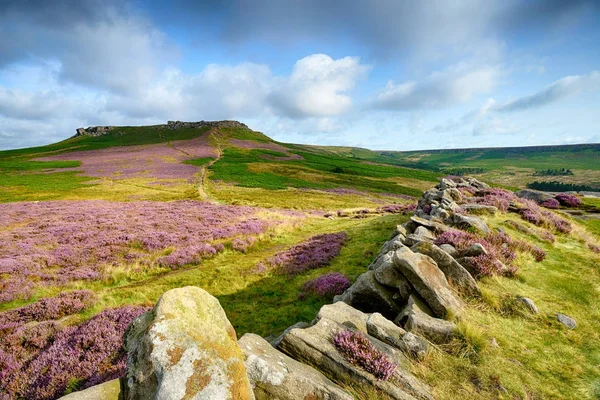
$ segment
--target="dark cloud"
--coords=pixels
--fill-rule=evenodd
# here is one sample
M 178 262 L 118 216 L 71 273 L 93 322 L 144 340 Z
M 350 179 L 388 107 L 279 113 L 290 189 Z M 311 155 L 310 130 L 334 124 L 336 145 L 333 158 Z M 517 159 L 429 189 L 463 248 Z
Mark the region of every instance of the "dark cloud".
M 156 0 L 153 5 L 161 17 L 176 23 L 187 22 L 194 26 L 211 25 L 220 35 L 223 40 L 232 44 L 249 42 L 258 40 L 282 46 L 289 46 L 303 40 L 313 40 L 331 43 L 351 40 L 362 45 L 375 56 L 397 55 L 408 50 L 414 52 L 436 52 L 450 45 L 473 48 L 472 44 L 480 42 L 488 36 L 543 32 L 563 24 L 566 18 L 585 10 L 588 15 L 599 14 L 598 2 L 591 0 L 546 0 L 482 2 L 478 0 L 448 1 L 444 0 L 414 1 L 380 0 L 375 2 L 363 0 L 349 2 L 341 0 L 231 0 L 198 2 L 189 0 L 175 0 L 167 4 Z

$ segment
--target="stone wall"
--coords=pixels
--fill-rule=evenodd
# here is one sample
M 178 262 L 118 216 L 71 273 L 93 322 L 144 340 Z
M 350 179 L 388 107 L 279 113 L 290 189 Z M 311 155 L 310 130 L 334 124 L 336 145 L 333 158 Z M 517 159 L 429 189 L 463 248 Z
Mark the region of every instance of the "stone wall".
M 230 120 L 223 120 L 221 121 L 206 121 L 192 122 L 172 121 L 168 121 L 166 125 L 160 125 L 156 126 L 170 129 L 189 128 L 202 128 L 206 127 L 225 128 L 236 128 L 249 129 L 249 127 L 241 122 Z M 86 128 L 80 128 L 76 129 L 76 134 L 72 137 L 82 137 L 80 136 L 95 137 L 102 136 L 108 133 L 116 127 L 113 126 L 94 126 Z

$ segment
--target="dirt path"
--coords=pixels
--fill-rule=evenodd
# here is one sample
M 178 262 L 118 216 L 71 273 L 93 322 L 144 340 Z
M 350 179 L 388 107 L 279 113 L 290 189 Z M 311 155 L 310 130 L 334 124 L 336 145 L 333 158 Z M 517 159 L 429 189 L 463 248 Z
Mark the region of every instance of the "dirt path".
M 200 197 L 202 201 L 209 200 L 210 197 L 206 191 L 207 184 L 208 178 L 208 169 L 218 161 L 222 158 L 222 143 L 221 145 L 222 138 L 220 132 L 216 128 L 212 128 L 208 133 L 210 137 L 214 140 L 215 144 L 215 148 L 217 152 L 217 157 L 208 163 L 201 167 L 199 183 L 198 188 L 198 192 Z

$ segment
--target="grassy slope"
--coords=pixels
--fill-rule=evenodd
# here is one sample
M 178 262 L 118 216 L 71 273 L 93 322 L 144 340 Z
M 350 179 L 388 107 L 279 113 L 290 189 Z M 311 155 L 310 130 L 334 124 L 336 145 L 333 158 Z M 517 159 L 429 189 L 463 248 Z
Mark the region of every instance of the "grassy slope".
M 548 251 L 548 258 L 540 264 L 525 256 L 520 259 L 521 270 L 516 279 L 492 278 L 480 282 L 485 299 L 471 302 L 460 324 L 464 337 L 449 348 L 436 350 L 424 362 L 415 365 L 414 372 L 433 386 L 435 397 L 440 399 L 522 398 L 591 398 L 593 389 L 600 391 L 600 313 L 597 300 L 600 295 L 600 257 L 587 249 L 586 245 L 574 236 L 560 236 L 556 245 L 537 243 Z M 93 309 L 75 317 L 72 321 L 87 318 L 106 307 L 127 304 L 153 304 L 164 291 L 177 286 L 199 285 L 218 297 L 239 334 L 250 331 L 263 335 L 276 334 L 299 320 L 311 320 L 325 299 L 310 297 L 301 300 L 296 297 L 305 281 L 326 272 L 341 271 L 354 278 L 363 272 L 395 226 L 406 218 L 402 216 L 375 216 L 363 219 L 328 219 L 313 217 L 300 227 L 282 231 L 274 237 L 266 237 L 246 254 L 228 250 L 212 259 L 169 273 L 163 271 L 134 275 L 117 268 L 108 280 L 89 284 L 74 284 L 68 288 L 87 287 L 99 294 L 100 301 Z M 380 201 L 398 201 L 386 196 L 386 192 L 416 194 L 432 184 L 439 174 L 430 171 L 396 167 L 400 165 L 417 165 L 418 158 L 358 149 L 286 145 L 288 153 L 303 155 L 303 160 L 274 160 L 266 156 L 282 156 L 269 150 L 253 150 L 230 147 L 225 141 L 228 137 L 271 144 L 264 135 L 242 130 L 229 130 L 213 140 L 225 148 L 224 157 L 212 166 L 208 190 L 212 197 L 227 203 L 306 209 L 332 209 L 352 207 L 376 207 Z M 99 138 L 74 139 L 38 148 L 0 152 L 0 201 L 75 198 L 105 198 L 127 200 L 134 196 L 158 200 L 195 197 L 196 193 L 188 187 L 165 189 L 167 193 L 159 193 L 141 180 L 113 181 L 109 191 L 102 185 L 88 186 L 89 178 L 72 171 L 47 174 L 48 170 L 75 167 L 77 162 L 43 163 L 29 160 L 54 152 L 156 143 L 163 141 L 195 137 L 204 132 L 196 130 L 167 131 L 156 127 L 120 128 L 111 135 Z M 351 239 L 331 265 L 291 278 L 273 274 L 260 275 L 247 273 L 256 263 L 315 234 L 347 231 Z M 420 157 L 441 167 L 447 164 L 488 168 L 500 178 L 507 172 L 506 164 L 527 170 L 564 167 L 559 162 L 573 160 L 573 154 L 562 152 L 556 154 L 513 156 L 491 152 L 466 161 L 464 153 Z M 528 316 L 515 307 L 515 295 L 531 297 L 543 313 L 537 317 Z M 576 163 L 564 165 L 578 174 L 577 167 L 598 170 L 598 155 L 583 151 Z M 555 312 L 563 312 L 577 319 L 578 329 L 567 331 L 555 321 Z M 370 193 L 339 195 L 318 190 L 338 187 L 358 189 Z M 507 215 L 488 221 L 507 230 L 514 236 L 524 238 L 522 234 L 502 225 Z M 35 297 L 54 295 L 64 288 L 40 288 Z M 584 222 L 587 229 L 600 235 L 600 226 L 594 220 Z M 189 162 L 200 167 L 208 163 L 208 158 Z M 3 304 L 0 309 L 14 308 L 24 303 Z M 499 349 L 488 344 L 493 336 L 499 344 Z M 501 394 L 498 382 L 511 394 Z

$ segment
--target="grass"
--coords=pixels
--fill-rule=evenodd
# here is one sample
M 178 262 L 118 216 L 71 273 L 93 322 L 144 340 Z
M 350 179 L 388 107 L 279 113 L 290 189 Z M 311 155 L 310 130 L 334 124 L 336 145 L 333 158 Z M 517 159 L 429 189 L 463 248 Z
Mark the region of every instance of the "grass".
M 449 353 L 435 350 L 417 370 L 434 388 L 434 397 L 440 399 L 530 398 L 569 398 L 580 399 L 593 398 L 592 392 L 600 380 L 600 308 L 597 301 L 600 290 L 600 257 L 590 253 L 582 242 L 572 235 L 558 235 L 555 245 L 547 244 L 503 226 L 513 236 L 534 241 L 549 253 L 545 261 L 536 264 L 530 257 L 519 257 L 521 269 L 515 279 L 497 277 L 485 279 L 479 283 L 484 294 L 482 301 L 473 301 L 461 318 L 462 337 Z M 516 295 L 532 298 L 540 310 L 540 316 L 532 316 L 515 307 Z M 555 319 L 558 312 L 572 316 L 578 323 L 576 330 L 568 330 Z M 492 225 L 500 226 L 505 216 L 488 219 Z M 495 338 L 500 347 L 490 345 L 491 338 Z M 503 394 L 503 387 L 509 394 Z

